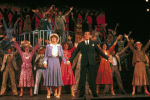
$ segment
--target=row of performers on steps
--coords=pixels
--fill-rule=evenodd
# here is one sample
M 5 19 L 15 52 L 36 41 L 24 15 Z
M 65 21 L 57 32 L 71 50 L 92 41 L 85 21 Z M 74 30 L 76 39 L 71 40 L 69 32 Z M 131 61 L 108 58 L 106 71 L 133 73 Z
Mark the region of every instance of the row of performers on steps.
M 72 11 L 73 7 L 71 7 L 69 12 L 67 14 L 63 15 L 60 13 L 57 14 L 59 15 L 55 19 L 55 29 L 57 33 L 58 34 L 60 35 L 65 34 L 61 31 L 65 31 L 66 25 L 66 18 L 69 14 L 71 12 L 72 19 L 74 22 L 76 27 L 75 42 L 79 42 L 79 39 L 77 38 L 81 38 L 82 32 L 85 30 L 90 30 L 90 26 L 87 21 L 87 16 L 84 18 L 86 19 L 84 19 L 82 24 L 80 23 L 80 19 L 77 19 L 77 21 L 74 19 L 73 14 L 71 11 Z M 40 20 L 40 22 L 38 30 L 52 30 L 53 23 L 52 20 L 53 17 L 49 17 L 51 16 L 47 13 L 50 12 L 52 10 L 53 6 L 52 6 L 48 12 L 42 13 L 42 18 L 37 15 L 38 10 L 31 10 L 36 13 L 35 14 Z M 104 25 L 103 26 L 99 33 L 98 30 L 98 28 L 96 24 L 95 29 L 95 31 L 94 29 L 92 33 L 93 35 L 100 44 L 102 40 L 103 41 L 106 40 L 107 36 L 111 33 L 116 34 L 116 30 L 119 25 L 117 22 L 115 29 L 114 30 L 110 29 L 109 28 L 108 33 L 107 35 L 106 28 L 107 24 Z M 7 33 L 7 36 L 8 34 L 11 40 L 12 36 L 14 30 L 17 25 L 17 22 L 20 20 L 18 19 L 14 25 L 14 28 L 13 26 L 12 28 L 13 24 L 11 23 L 8 24 L 8 29 L 6 24 L 4 18 L 2 18 L 3 21 L 5 25 L 4 26 Z M 27 15 L 25 20 L 24 21 L 23 33 L 24 32 L 31 32 L 32 30 L 31 25 L 33 18 L 30 20 L 30 16 L 28 15 Z M 25 19 L 21 16 L 19 16 L 23 19 Z M 43 37 L 46 38 L 46 35 Z M 61 16 L 63 17 L 59 17 L 60 16 Z M 33 17 L 35 17 L 34 15 Z M 8 32 L 9 31 L 11 32 Z
M 38 68 L 36 75 L 36 81 L 34 85 L 34 81 L 32 71 L 32 65 L 31 63 L 32 57 L 35 53 L 35 51 L 40 47 L 39 43 L 43 40 L 39 38 L 39 42 L 37 44 L 29 54 L 29 52 L 31 48 L 32 47 L 29 41 L 22 41 L 21 44 L 21 46 L 18 45 L 14 38 L 11 40 L 14 41 L 14 46 L 15 46 L 17 50 L 15 53 L 11 53 L 13 49 L 9 48 L 7 50 L 7 54 L 3 53 L 1 49 L 0 52 L 0 53 L 3 57 L 3 61 L 1 71 L 3 71 L 3 79 L 1 91 L 1 95 L 3 95 L 5 93 L 6 87 L 6 83 L 9 73 L 10 77 L 12 86 L 12 89 L 15 95 L 18 95 L 15 80 L 14 69 L 16 70 L 18 69 L 16 64 L 15 57 L 15 56 L 18 52 L 21 56 L 23 64 L 22 64 L 20 77 L 19 84 L 20 89 L 21 87 L 21 92 L 20 96 L 24 95 L 23 94 L 23 87 L 35 87 L 34 90 L 34 94 L 38 95 L 38 89 L 40 80 L 42 75 L 43 75 L 44 79 L 47 79 L 44 77 L 48 77 L 45 75 L 44 74 L 45 70 L 48 70 L 43 65 L 45 49 L 46 48 L 42 47 L 38 50 L 38 53 L 36 57 L 35 62 L 37 62 Z M 82 54 L 79 54 L 79 55 L 75 61 L 73 61 L 72 65 L 76 65 L 75 62 L 78 62 L 77 65 L 78 66 L 76 72 L 75 72 L 75 78 L 71 67 L 71 65 L 66 65 L 62 60 L 61 65 L 61 74 L 59 78 L 63 80 L 62 81 L 63 85 L 71 85 L 71 95 L 74 96 L 75 96 L 75 92 L 73 91 L 77 91 L 78 87 L 79 81 L 78 81 L 80 77 L 79 74 L 76 74 L 80 72 L 80 63 Z M 107 72 L 101 71 L 102 66 L 105 67 L 105 61 L 104 64 L 101 64 L 103 62 L 103 58 L 101 57 L 100 67 L 99 68 L 97 75 L 96 83 L 99 84 L 103 84 L 102 81 L 104 79 L 101 79 L 103 75 L 103 73 L 108 73 L 108 75 L 112 76 L 112 74 L 110 70 Z M 71 57 L 71 55 L 76 48 L 76 46 L 75 46 L 71 49 L 69 49 L 69 45 L 68 43 L 64 43 L 63 46 L 63 55 L 66 61 L 67 60 Z M 113 52 L 112 55 L 117 57 L 116 58 L 118 59 L 120 54 L 122 54 L 128 47 L 128 46 L 121 51 L 116 54 L 113 51 L 116 44 L 120 38 L 122 36 L 118 36 L 115 42 L 107 51 L 108 52 L 103 52 L 107 55 L 108 55 L 112 52 Z M 56 40 L 58 44 L 59 38 L 60 37 L 56 34 L 52 34 L 51 36 L 50 39 L 54 39 L 52 38 L 53 36 L 57 37 Z M 104 43 L 101 47 L 102 51 L 107 49 L 106 43 Z M 120 87 L 122 91 L 120 92 L 125 92 L 123 88 L 122 82 L 117 84 L 121 84 Z M 55 52 L 55 50 L 51 50 L 55 54 L 62 51 Z M 30 88 L 30 94 L 32 97 L 32 88 Z M 25 52 L 23 52 L 20 48 L 22 46 Z M 50 44 L 53 48 L 54 49 L 56 47 L 52 44 Z M 109 83 L 113 83 L 112 80 L 112 79 L 108 80 L 112 82 Z M 113 62 L 117 62 L 116 59 L 112 59 L 115 61 Z M 45 87 L 47 83 L 44 83 Z M 111 94 L 115 95 L 114 92 Z M 83 41 L 85 40 L 82 40 L 79 42 Z M 106 64 L 110 65 L 106 62 Z M 56 94 L 57 94 L 56 90 L 55 93 Z M 28 52 L 26 55 L 27 50 Z M 36 67 L 33 68 L 36 69 Z M 52 41 L 54 40 L 49 40 Z M 2 40 L 1 43 L 3 42 Z M 51 55 L 54 56 L 53 54 Z M 79 56 L 79 60 L 78 58 Z

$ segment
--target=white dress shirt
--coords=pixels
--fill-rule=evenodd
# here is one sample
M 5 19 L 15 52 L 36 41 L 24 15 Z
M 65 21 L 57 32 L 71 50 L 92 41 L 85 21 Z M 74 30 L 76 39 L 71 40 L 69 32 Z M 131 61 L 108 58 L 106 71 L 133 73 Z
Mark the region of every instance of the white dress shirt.
M 113 65 L 116 66 L 117 65 L 117 61 L 116 57 L 113 56 L 112 58 L 113 60 Z
M 54 57 L 58 56 L 58 47 L 57 47 L 59 44 L 54 45 L 52 44 L 49 45 L 52 46 L 52 54 L 50 54 Z M 47 61 L 44 61 L 44 64 L 47 64 Z
M 89 40 L 86 41 L 85 39 L 85 44 L 88 45 L 89 44 Z

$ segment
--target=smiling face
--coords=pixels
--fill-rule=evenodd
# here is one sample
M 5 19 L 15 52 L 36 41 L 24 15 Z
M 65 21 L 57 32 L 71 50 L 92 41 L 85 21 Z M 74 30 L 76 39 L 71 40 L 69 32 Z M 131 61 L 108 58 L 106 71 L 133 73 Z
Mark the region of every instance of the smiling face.
M 57 40 L 56 36 L 52 36 L 51 39 L 52 43 L 55 43 Z
M 142 45 L 139 43 L 137 43 L 136 47 L 139 51 L 141 49 Z
M 47 11 L 46 7 L 44 7 L 43 10 L 45 13 Z
M 30 51 L 29 47 L 25 47 L 25 52 L 28 53 L 29 53 L 29 49 Z
M 12 24 L 9 24 L 9 28 L 12 28 Z
M 40 54 L 44 54 L 45 52 L 44 48 L 43 50 L 42 48 L 40 51 Z
M 102 49 L 106 50 L 107 48 L 107 44 L 103 44 Z
M 61 16 L 62 14 L 62 12 L 60 10 L 58 13 L 58 16 Z
M 84 34 L 84 38 L 85 40 L 89 40 L 90 36 L 90 33 L 89 32 L 85 32 Z
M 123 37 L 121 34 L 120 39 L 121 42 L 123 38 Z
M 12 50 L 10 49 L 8 49 L 7 52 L 9 54 L 11 54 Z
M 44 11 L 42 14 L 43 19 L 44 18 L 46 17 L 46 13 Z
M 64 45 L 64 50 L 68 50 L 69 46 L 66 42 Z

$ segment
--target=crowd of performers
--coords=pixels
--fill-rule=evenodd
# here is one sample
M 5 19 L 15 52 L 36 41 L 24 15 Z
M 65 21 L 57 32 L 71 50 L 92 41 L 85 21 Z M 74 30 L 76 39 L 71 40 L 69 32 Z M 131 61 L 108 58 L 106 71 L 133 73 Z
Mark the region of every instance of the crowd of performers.
M 1 46 L 0 49 L 0 56 L 3 58 L 2 63 L 1 71 L 3 72 L 3 77 L 1 89 L 0 96 L 3 96 L 6 90 L 8 75 L 10 76 L 11 85 L 14 95 L 18 95 L 16 82 L 15 77 L 15 70 L 19 70 L 18 69 L 15 56 L 19 54 L 22 60 L 21 71 L 19 81 L 20 92 L 19 97 L 23 97 L 23 88 L 26 87 L 30 88 L 30 96 L 33 97 L 33 94 L 38 96 L 38 87 L 42 76 L 44 80 L 43 86 L 46 86 L 47 92 L 47 98 L 50 98 L 52 92 L 56 98 L 60 98 L 61 92 L 62 87 L 66 85 L 70 85 L 71 91 L 71 96 L 74 97 L 78 89 L 80 90 L 78 98 L 84 98 L 85 92 L 90 94 L 94 97 L 98 97 L 99 91 L 99 86 L 103 84 L 105 86 L 103 94 L 105 94 L 111 90 L 111 94 L 115 95 L 113 83 L 113 78 L 114 72 L 116 77 L 120 92 L 125 94 L 126 93 L 123 86 L 121 76 L 119 72 L 121 69 L 121 65 L 122 61 L 127 69 L 127 59 L 124 57 L 128 55 L 125 52 L 129 47 L 133 53 L 132 63 L 134 67 L 133 79 L 132 82 L 133 88 L 132 95 L 134 95 L 136 86 L 139 88 L 144 85 L 144 93 L 150 95 L 147 89 L 147 85 L 149 85 L 149 80 L 147 75 L 150 74 L 146 72 L 149 63 L 149 59 L 145 53 L 148 48 L 150 44 L 150 40 L 142 49 L 142 42 L 136 42 L 135 44 L 133 39 L 128 39 L 131 33 L 130 31 L 128 35 L 124 34 L 124 41 L 122 35 L 116 35 L 116 30 L 119 25 L 117 23 L 115 29 L 109 29 L 106 31 L 107 24 L 103 25 L 103 27 L 99 32 L 97 29 L 98 27 L 94 25 L 91 32 L 87 20 L 88 13 L 87 15 L 84 11 L 82 15 L 83 19 L 82 25 L 80 22 L 80 19 L 74 19 L 74 13 L 70 11 L 74 10 L 72 6 L 67 14 L 71 13 L 72 20 L 74 21 L 76 27 L 75 36 L 75 43 L 72 42 L 71 34 L 67 36 L 68 42 L 61 43 L 59 37 L 60 30 L 63 31 L 65 30 L 65 19 L 66 15 L 61 15 L 60 11 L 55 17 L 55 22 L 56 32 L 51 34 L 48 40 L 44 41 L 48 44 L 45 46 L 40 46 L 40 42 L 43 42 L 41 37 L 33 48 L 29 41 L 25 40 L 18 44 L 15 37 L 13 37 L 13 32 L 19 19 L 15 22 L 14 26 L 6 21 L 6 16 L 3 17 L 3 24 L 5 28 L 7 35 L 3 36 L 3 40 L 0 41 Z M 47 17 L 50 12 L 56 14 L 53 8 L 54 6 L 53 4 L 48 11 L 43 11 L 39 29 L 46 28 L 45 30 L 51 29 L 52 25 L 53 25 L 51 17 Z M 31 32 L 31 23 L 27 15 L 24 24 L 24 30 L 26 29 Z M 33 69 L 36 70 L 36 77 L 34 83 Z M 96 61 L 100 61 L 99 62 L 99 66 L 100 67 L 96 68 Z M 35 14 L 37 16 L 36 12 L 40 10 L 32 10 Z M 125 41 L 129 44 L 124 48 Z M 32 64 L 33 55 L 36 57 Z M 118 44 L 118 49 L 116 52 L 115 47 Z M 74 74 L 72 68 L 76 68 Z M 83 28 L 84 25 L 89 27 Z M 6 28 L 8 24 L 9 28 Z M 33 91 L 33 86 L 34 88 L 34 94 Z M 16 48 L 16 51 L 13 49 Z M 95 13 L 95 17 L 97 16 Z M 97 56 L 99 59 L 97 60 Z M 28 24 L 30 27 L 29 29 Z M 2 45 L 5 44 L 5 46 Z

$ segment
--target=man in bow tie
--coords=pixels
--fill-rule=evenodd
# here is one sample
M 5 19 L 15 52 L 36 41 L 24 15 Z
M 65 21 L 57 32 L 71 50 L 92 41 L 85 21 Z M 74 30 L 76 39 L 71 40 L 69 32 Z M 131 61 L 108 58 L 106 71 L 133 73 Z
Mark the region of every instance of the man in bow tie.
M 84 32 L 83 37 L 84 35 L 84 39 L 85 41 L 80 42 L 77 47 L 76 49 L 69 60 L 67 62 L 68 65 L 75 57 L 78 53 L 80 50 L 82 55 L 81 60 L 81 65 L 80 80 L 80 89 L 79 98 L 85 98 L 84 94 L 85 90 L 86 74 L 88 68 L 88 70 L 90 80 L 91 88 L 93 97 L 98 97 L 97 93 L 96 92 L 96 64 L 94 54 L 95 51 L 99 52 L 97 53 L 99 54 L 106 59 L 110 61 L 111 61 L 108 56 L 107 56 L 97 47 L 96 42 L 93 41 L 89 39 L 90 35 L 91 34 L 87 31 L 88 32 Z

